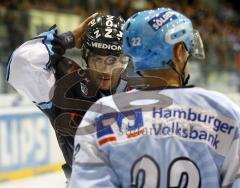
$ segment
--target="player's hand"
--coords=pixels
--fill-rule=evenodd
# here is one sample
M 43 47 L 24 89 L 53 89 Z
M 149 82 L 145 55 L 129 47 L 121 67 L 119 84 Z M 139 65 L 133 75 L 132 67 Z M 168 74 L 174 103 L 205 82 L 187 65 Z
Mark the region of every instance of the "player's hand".
M 54 53 L 54 55 L 57 59 L 61 57 L 65 54 L 66 48 L 61 38 L 55 33 L 53 36 L 54 36 L 53 40 L 51 42 L 52 46 L 52 50 Z
M 75 44 L 76 42 L 75 46 L 78 48 L 81 48 L 83 43 L 83 39 L 84 35 L 87 30 L 89 26 L 89 22 L 96 16 L 99 14 L 97 13 L 94 14 L 85 19 L 77 28 L 72 31 L 73 34 L 75 38 Z
M 50 63 L 47 64 L 47 68 L 51 65 L 57 62 L 64 54 L 66 50 L 66 48 L 62 40 L 57 34 L 57 29 L 56 25 L 53 25 L 48 31 L 43 33 L 36 37 L 43 37 L 43 43 L 46 47 L 48 51 L 50 58 Z
M 53 51 L 51 55 L 55 57 L 57 59 L 58 59 L 62 56 L 63 56 L 66 50 L 66 48 L 63 41 L 57 34 L 57 27 L 58 26 L 54 25 L 48 30 L 50 31 L 46 33 L 48 33 L 45 40 L 44 39 L 44 43 L 49 44 L 51 45 L 47 45 L 51 48 L 49 50 Z

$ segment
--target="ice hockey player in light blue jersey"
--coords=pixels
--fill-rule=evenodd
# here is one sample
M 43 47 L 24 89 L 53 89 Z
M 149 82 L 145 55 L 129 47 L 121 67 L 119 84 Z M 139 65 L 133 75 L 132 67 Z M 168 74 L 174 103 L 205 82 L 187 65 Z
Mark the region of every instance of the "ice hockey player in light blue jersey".
M 217 92 L 207 90 L 192 86 L 186 86 L 188 78 L 188 57 L 193 56 L 199 58 L 204 58 L 203 45 L 199 33 L 193 29 L 191 21 L 180 13 L 168 8 L 161 8 L 153 10 L 139 12 L 128 19 L 124 26 L 124 36 L 123 46 L 125 54 L 131 56 L 135 70 L 143 77 L 145 84 L 130 92 L 122 93 L 100 99 L 90 109 L 85 115 L 78 129 L 75 139 L 75 147 L 73 169 L 69 187 L 74 188 L 79 187 L 83 188 L 132 187 L 154 188 L 158 187 L 199 188 L 240 187 L 240 109 L 225 96 Z

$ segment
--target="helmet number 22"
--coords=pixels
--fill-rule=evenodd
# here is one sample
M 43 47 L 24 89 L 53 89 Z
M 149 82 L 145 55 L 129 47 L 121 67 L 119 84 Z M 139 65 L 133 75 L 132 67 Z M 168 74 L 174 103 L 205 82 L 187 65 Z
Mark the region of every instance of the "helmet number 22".
M 197 166 L 193 161 L 186 157 L 181 157 L 177 158 L 171 162 L 168 168 L 167 175 L 167 187 L 170 188 L 199 188 L 201 185 L 201 181 L 199 168 Z M 137 160 L 136 160 L 131 169 L 131 187 L 136 187 L 147 188 L 152 187 L 156 188 L 160 187 L 160 167 L 156 161 L 151 157 L 147 155 L 143 155 L 145 156 L 141 157 Z
M 132 38 L 131 42 L 132 46 L 141 46 L 141 38 L 139 37 L 135 37 L 133 38 Z

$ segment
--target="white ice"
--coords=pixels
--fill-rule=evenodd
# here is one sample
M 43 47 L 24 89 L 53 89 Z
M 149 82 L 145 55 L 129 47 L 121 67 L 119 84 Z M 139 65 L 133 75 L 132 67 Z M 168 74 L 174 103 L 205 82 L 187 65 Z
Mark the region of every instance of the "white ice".
M 1 183 L 0 181 L 0 188 L 54 188 L 52 187 L 61 188 L 66 188 L 66 180 L 65 176 L 63 172 L 58 172 L 56 173 L 50 173 L 36 176 L 29 178 L 24 178 L 24 179 L 7 182 Z

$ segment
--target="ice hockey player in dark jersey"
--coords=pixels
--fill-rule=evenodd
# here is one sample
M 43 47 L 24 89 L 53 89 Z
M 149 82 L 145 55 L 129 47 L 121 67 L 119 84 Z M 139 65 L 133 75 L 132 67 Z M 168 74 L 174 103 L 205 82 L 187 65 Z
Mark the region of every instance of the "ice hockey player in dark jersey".
M 120 79 L 121 74 L 127 66 L 128 58 L 122 55 L 122 27 L 125 20 L 109 15 L 103 16 L 98 14 L 94 14 L 81 23 L 75 30 L 64 33 L 57 36 L 57 27 L 54 26 L 47 31 L 28 41 L 23 44 L 14 51 L 10 57 L 6 77 L 9 83 L 21 94 L 26 96 L 48 116 L 55 131 L 58 142 L 64 156 L 66 163 L 63 167 L 66 177 L 70 178 L 74 143 L 74 136 L 76 129 L 85 113 L 94 101 L 102 97 L 117 92 L 125 91 L 126 85 L 126 81 Z M 80 47 L 78 63 L 64 56 L 65 50 L 75 47 Z

